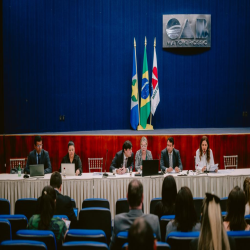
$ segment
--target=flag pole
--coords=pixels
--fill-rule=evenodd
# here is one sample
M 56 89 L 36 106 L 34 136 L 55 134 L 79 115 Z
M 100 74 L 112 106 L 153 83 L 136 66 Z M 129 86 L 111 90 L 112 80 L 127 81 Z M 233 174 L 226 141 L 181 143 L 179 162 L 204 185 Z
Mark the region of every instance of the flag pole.
M 150 124 L 151 126 L 152 116 L 152 112 L 150 110 Z M 154 50 L 156 46 L 156 37 L 154 40 Z M 151 79 L 151 81 L 152 81 L 152 80 Z M 151 84 L 152 84 L 152 83 L 151 82 Z M 152 88 L 151 89 L 152 91 Z M 151 94 L 152 94 L 152 93 L 151 92 Z
M 138 84 L 138 80 L 137 67 L 137 56 L 136 59 L 136 74 L 137 80 L 136 78 L 137 85 L 137 89 L 138 89 L 137 93 L 138 107 L 139 122 L 139 126 L 140 124 L 140 116 L 139 101 L 139 91 L 138 86 L 139 88 Z M 136 41 L 134 36 L 134 42 L 135 56 L 136 54 Z

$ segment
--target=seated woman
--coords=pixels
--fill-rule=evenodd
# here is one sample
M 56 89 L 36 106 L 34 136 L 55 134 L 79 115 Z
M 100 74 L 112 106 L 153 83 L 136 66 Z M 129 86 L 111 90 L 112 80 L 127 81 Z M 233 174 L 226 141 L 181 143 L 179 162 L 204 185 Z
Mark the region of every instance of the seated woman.
M 246 200 L 245 211 L 245 215 L 249 215 L 250 213 L 250 178 L 248 177 L 247 177 L 244 182 L 243 187 L 245 195 Z
M 192 240 L 190 244 L 190 250 L 209 250 L 213 249 L 214 250 L 219 249 L 223 250 L 232 249 L 230 250 L 236 249 L 234 240 L 228 237 L 225 229 L 223 225 L 223 220 L 222 220 L 220 204 L 220 199 L 216 196 L 206 192 L 206 196 L 203 202 L 202 212 L 201 229 L 199 238 Z
M 135 167 L 137 171 L 140 171 L 142 168 L 142 160 L 151 160 L 153 159 L 151 151 L 147 150 L 147 146 L 148 144 L 147 139 L 146 137 L 142 137 L 140 141 L 141 149 L 136 152 L 135 161 Z
M 154 214 L 158 216 L 160 221 L 160 218 L 164 215 L 174 215 L 175 213 L 174 209 L 175 205 L 176 195 L 177 197 L 177 191 L 176 182 L 173 176 L 171 175 L 165 177 L 163 182 L 162 185 L 162 201 L 158 202 L 155 208 L 155 210 Z
M 40 210 L 40 214 L 33 215 L 30 219 L 28 225 L 28 229 L 43 230 L 50 230 L 54 232 L 57 242 L 60 245 L 63 241 L 66 235 L 67 229 L 65 222 L 61 219 L 57 218 L 53 218 L 56 206 L 56 192 L 54 188 L 50 186 L 45 186 L 42 191 L 40 207 L 39 212 Z
M 195 166 L 196 170 L 204 172 L 205 170 L 209 170 L 210 166 L 213 166 L 214 164 L 214 160 L 212 151 L 209 146 L 209 142 L 207 136 L 203 136 L 201 139 L 199 148 L 196 152 L 196 162 Z M 217 172 L 217 171 L 218 170 L 214 171 Z
M 74 142 L 70 141 L 69 140 L 68 147 L 68 152 L 66 156 L 64 156 L 61 162 L 61 164 L 64 163 L 74 163 L 75 165 L 75 175 L 78 175 L 82 173 L 82 163 L 80 157 L 76 154 L 75 153 L 75 147 Z M 59 171 L 60 173 L 61 171 L 61 166 Z
M 224 226 L 227 231 L 239 231 L 243 230 L 248 231 L 250 230 L 250 225 L 247 224 L 244 218 L 245 212 L 245 195 L 242 189 L 240 189 L 237 185 L 236 187 L 232 189 L 228 197 L 227 206 L 227 214 L 224 220 Z
M 199 231 L 201 226 L 199 222 L 197 222 L 197 217 L 194 205 L 193 198 L 192 194 L 189 188 L 184 186 L 179 191 L 176 197 L 175 208 L 175 219 L 169 222 L 166 228 L 166 237 L 170 232 L 175 231 L 187 232 L 192 231 Z

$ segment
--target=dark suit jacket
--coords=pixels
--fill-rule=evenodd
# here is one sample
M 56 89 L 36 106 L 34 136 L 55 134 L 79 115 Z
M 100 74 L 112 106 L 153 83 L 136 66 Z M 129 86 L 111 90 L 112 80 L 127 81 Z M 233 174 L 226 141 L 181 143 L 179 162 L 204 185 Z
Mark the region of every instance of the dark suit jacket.
M 161 159 L 160 166 L 163 171 L 165 171 L 167 167 L 168 169 L 169 167 L 169 158 L 168 153 L 166 147 L 165 149 L 161 151 Z M 173 162 L 173 167 L 174 169 L 177 165 L 182 171 L 183 169 L 183 168 L 180 156 L 179 150 L 175 149 L 173 149 L 173 154 L 172 158 Z
M 123 164 L 123 156 L 124 158 L 123 150 L 122 150 L 118 152 L 117 152 L 115 156 L 112 161 L 110 168 L 110 172 L 114 171 L 112 170 L 116 168 L 117 168 L 117 169 L 121 167 L 121 164 Z M 128 158 L 127 164 L 126 168 L 130 168 L 128 167 L 132 166 L 132 171 L 134 168 L 134 153 L 132 153 L 131 157 Z
M 44 172 L 45 174 L 49 173 L 52 173 L 52 169 L 50 160 L 48 152 L 42 149 L 41 153 L 40 164 L 44 164 Z M 34 150 L 30 152 L 27 160 L 26 167 L 24 171 L 25 172 L 30 173 L 29 165 L 36 165 L 37 163 L 36 150 Z

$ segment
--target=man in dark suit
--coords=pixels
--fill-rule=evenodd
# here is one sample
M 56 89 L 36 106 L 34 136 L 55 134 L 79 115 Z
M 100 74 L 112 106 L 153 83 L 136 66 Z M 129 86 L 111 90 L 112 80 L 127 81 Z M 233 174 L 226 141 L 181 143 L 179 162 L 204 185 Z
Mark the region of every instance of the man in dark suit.
M 139 180 L 135 179 L 129 183 L 128 189 L 127 198 L 129 205 L 129 212 L 127 213 L 122 213 L 115 216 L 114 221 L 114 226 L 112 235 L 112 239 L 110 245 L 110 249 L 117 249 L 118 247 L 117 239 L 116 237 L 119 232 L 124 231 L 128 231 L 130 227 L 133 223 L 138 217 L 143 217 L 151 227 L 153 231 L 153 232 L 156 236 L 157 240 L 161 240 L 160 226 L 158 216 L 151 214 L 145 214 L 142 212 L 143 194 L 143 188 L 142 184 Z
M 174 139 L 171 137 L 169 137 L 167 141 L 167 148 L 163 149 L 161 153 L 161 160 L 160 164 L 161 168 L 164 172 L 170 172 L 174 170 L 177 172 L 181 171 L 183 168 L 181 160 L 179 151 L 178 150 L 174 148 Z
M 112 161 L 110 168 L 110 172 L 113 172 L 113 170 L 116 170 L 116 173 L 119 174 L 123 174 L 127 172 L 129 172 L 129 168 L 132 167 L 132 171 L 134 167 L 134 155 L 132 151 L 132 143 L 129 141 L 125 141 L 123 145 L 123 149 L 116 153 L 116 154 L 113 160 Z
M 48 152 L 42 149 L 43 144 L 42 143 L 42 138 L 39 136 L 35 136 L 34 141 L 34 150 L 30 152 L 27 160 L 26 167 L 24 170 L 24 173 L 28 173 L 29 175 L 30 171 L 29 166 L 32 165 L 40 164 L 44 164 L 44 172 L 45 174 L 53 172 L 52 171 L 52 169 L 50 160 Z
M 65 196 L 61 194 L 62 184 L 62 178 L 60 173 L 58 172 L 53 172 L 51 175 L 50 182 L 50 186 L 52 186 L 56 191 L 56 209 L 55 214 L 58 215 L 66 215 L 69 219 L 71 222 L 71 228 L 76 228 L 77 220 L 76 216 L 74 212 L 72 204 L 71 199 L 69 196 Z M 41 197 L 39 197 L 37 201 L 37 213 L 39 213 L 40 204 L 41 200 Z

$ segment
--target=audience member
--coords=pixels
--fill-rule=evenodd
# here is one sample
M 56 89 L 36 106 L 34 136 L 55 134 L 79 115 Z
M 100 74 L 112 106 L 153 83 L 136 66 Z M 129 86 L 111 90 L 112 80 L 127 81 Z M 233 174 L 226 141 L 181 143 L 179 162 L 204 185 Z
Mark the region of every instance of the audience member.
M 245 210 L 245 215 L 249 215 L 250 213 L 250 177 L 247 177 L 244 182 L 243 187 L 245 195 L 246 200 L 245 203 L 246 201 Z
M 114 219 L 114 225 L 111 243 L 110 244 L 110 249 L 117 249 L 117 243 L 116 236 L 119 232 L 123 231 L 127 231 L 133 223 L 135 219 L 139 217 L 143 217 L 149 224 L 152 228 L 153 231 L 156 236 L 156 237 L 159 241 L 161 236 L 159 221 L 157 216 L 150 214 L 143 214 L 142 210 L 143 196 L 143 188 L 142 184 L 139 180 L 135 179 L 129 183 L 127 197 L 129 205 L 129 212 L 116 215 Z
M 158 202 L 155 208 L 155 210 L 154 214 L 158 216 L 160 221 L 160 218 L 164 215 L 171 215 L 175 214 L 174 208 L 175 206 L 175 202 L 177 194 L 177 189 L 175 180 L 173 176 L 171 175 L 165 177 L 163 182 L 162 185 L 162 201 Z
M 194 205 L 192 193 L 188 187 L 182 187 L 179 191 L 176 198 L 175 209 L 175 219 L 169 222 L 166 228 L 166 237 L 170 232 L 175 231 L 180 231 L 184 232 L 193 231 L 199 231 L 201 226 L 199 222 L 197 222 L 197 217 Z
M 250 225 L 247 224 L 244 218 L 245 212 L 245 195 L 242 189 L 240 189 L 237 185 L 236 187 L 232 189 L 228 197 L 227 206 L 227 214 L 224 220 L 224 225 L 226 230 L 229 231 L 237 231 L 242 230 L 249 231 L 250 229 Z

